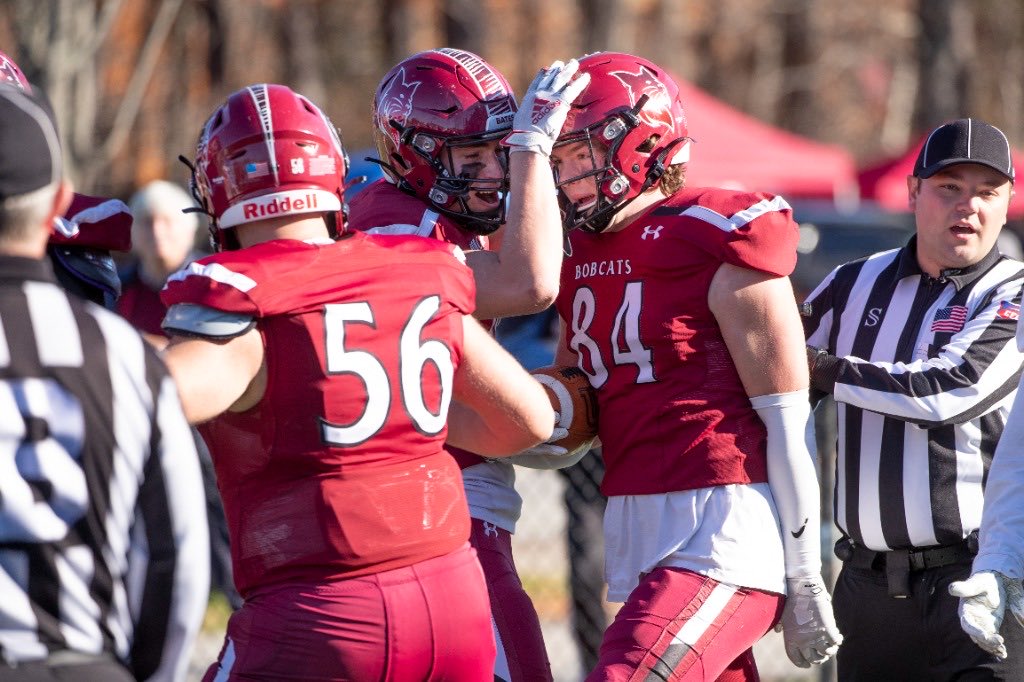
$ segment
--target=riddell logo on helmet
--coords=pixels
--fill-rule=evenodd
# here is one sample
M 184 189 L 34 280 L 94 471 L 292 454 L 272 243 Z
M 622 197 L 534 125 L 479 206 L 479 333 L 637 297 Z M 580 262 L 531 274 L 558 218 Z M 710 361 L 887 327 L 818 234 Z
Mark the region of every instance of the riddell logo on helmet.
M 268 203 L 262 203 L 258 201 L 243 203 L 243 219 L 247 221 L 295 212 L 314 211 L 318 208 L 317 196 L 312 192 L 299 199 L 288 196 L 281 198 L 275 198 Z
M 263 195 L 240 201 L 228 207 L 218 218 L 218 228 L 231 227 L 245 223 L 294 214 L 321 213 L 332 212 L 341 210 L 341 201 L 338 195 L 325 189 L 312 187 L 305 187 L 298 189 L 281 191 Z

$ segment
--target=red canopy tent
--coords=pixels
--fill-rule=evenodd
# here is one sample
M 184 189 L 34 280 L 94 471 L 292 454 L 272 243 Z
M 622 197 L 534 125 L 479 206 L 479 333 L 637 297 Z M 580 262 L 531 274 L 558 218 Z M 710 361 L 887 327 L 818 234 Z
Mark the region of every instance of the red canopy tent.
M 693 187 L 705 186 L 732 187 L 780 194 L 787 198 L 833 198 L 837 196 L 855 195 L 857 184 L 856 167 L 852 155 L 841 147 L 821 144 L 762 122 L 737 110 L 682 79 L 677 79 L 690 133 L 695 142 L 691 149 L 691 163 L 687 172 L 687 185 Z
M 924 142 L 924 137 L 901 156 L 883 161 L 861 170 L 858 175 L 861 199 L 876 201 L 884 209 L 895 212 L 909 212 L 906 177 L 911 174 L 917 157 Z M 1024 193 L 1018 192 L 1011 198 L 1008 217 L 1014 219 L 1024 216 Z M 1018 178 L 1023 177 L 1024 167 L 1021 163 L 1023 153 L 1013 149 L 1015 173 Z

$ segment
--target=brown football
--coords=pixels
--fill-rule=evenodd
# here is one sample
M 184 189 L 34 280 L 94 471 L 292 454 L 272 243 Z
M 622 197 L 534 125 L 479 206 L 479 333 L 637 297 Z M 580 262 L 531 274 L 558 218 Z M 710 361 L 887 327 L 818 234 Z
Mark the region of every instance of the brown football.
M 590 384 L 587 375 L 581 370 L 575 367 L 545 367 L 534 370 L 532 374 L 545 388 L 552 406 L 560 415 L 559 426 L 568 429 L 568 436 L 552 443 L 573 452 L 584 446 L 588 447 L 597 435 L 598 417 L 598 406 L 596 393 Z

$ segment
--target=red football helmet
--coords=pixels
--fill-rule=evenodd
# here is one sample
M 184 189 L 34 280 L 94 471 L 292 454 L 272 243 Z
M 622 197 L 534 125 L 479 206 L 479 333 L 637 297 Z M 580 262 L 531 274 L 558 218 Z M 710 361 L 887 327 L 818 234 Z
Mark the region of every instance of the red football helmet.
M 687 124 L 677 85 L 665 71 L 648 60 L 624 53 L 602 52 L 588 55 L 579 60 L 579 73 L 590 73 L 590 82 L 572 105 L 556 145 L 583 141 L 589 144 L 595 170 L 572 178 L 557 178 L 559 185 L 593 176 L 598 184 L 597 201 L 593 208 L 580 213 L 563 192 L 559 192 L 565 227 L 570 230 L 577 227 L 594 232 L 603 232 L 614 214 L 656 183 L 669 165 L 686 162 L 689 150 Z M 597 139 L 607 151 L 604 165 L 597 165 L 593 144 Z
M 374 98 L 374 136 L 381 163 L 392 180 L 402 189 L 429 203 L 440 212 L 453 217 L 468 231 L 484 235 L 495 231 L 504 221 L 508 184 L 507 171 L 502 179 L 479 179 L 454 175 L 451 151 L 455 147 L 481 144 L 502 139 L 511 129 L 517 105 L 509 84 L 501 74 L 477 55 L 462 50 L 443 48 L 419 53 L 404 60 L 389 71 L 381 81 Z M 470 191 L 495 192 L 499 193 L 498 210 L 487 213 L 472 211 L 466 203 Z
M 235 92 L 216 110 L 203 127 L 197 146 L 193 174 L 193 191 L 199 204 L 212 218 L 211 232 L 216 246 L 228 249 L 224 229 L 272 217 L 323 212 L 335 216 L 334 230 L 339 234 L 344 228 L 344 179 L 348 166 L 348 159 L 337 130 L 322 111 L 306 98 L 283 85 L 255 84 Z
M 0 51 L 0 83 L 9 83 L 26 90 L 30 90 L 31 88 L 27 79 L 24 74 L 15 62 L 8 56 Z

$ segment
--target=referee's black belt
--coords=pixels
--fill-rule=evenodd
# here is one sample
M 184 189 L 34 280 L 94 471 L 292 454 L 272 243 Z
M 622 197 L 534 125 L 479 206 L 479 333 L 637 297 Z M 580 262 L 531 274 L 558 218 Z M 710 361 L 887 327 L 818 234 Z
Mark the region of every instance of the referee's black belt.
M 919 549 L 907 549 L 888 551 L 874 551 L 857 544 L 847 536 L 842 538 L 835 544 L 835 555 L 845 563 L 857 568 L 885 572 L 887 577 L 889 596 L 897 598 L 904 598 L 910 596 L 909 581 L 910 573 L 971 561 L 978 551 L 977 530 L 959 543 Z

